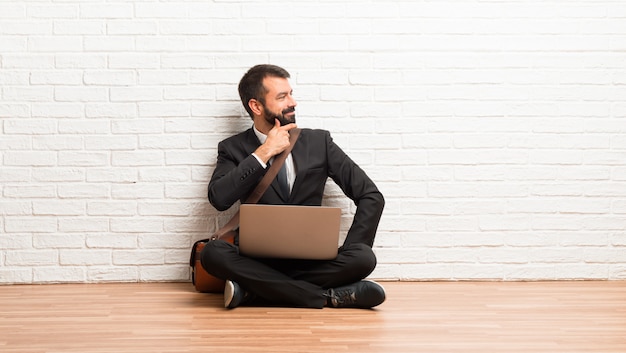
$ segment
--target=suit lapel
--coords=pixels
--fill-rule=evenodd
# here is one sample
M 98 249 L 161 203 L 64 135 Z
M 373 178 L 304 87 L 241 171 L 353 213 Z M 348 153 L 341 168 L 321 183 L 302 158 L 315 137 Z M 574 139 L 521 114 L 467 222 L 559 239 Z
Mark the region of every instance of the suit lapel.
M 300 135 L 293 148 L 291 153 L 296 173 L 296 178 L 293 185 L 291 195 L 297 194 L 298 191 L 301 186 L 301 182 L 303 178 L 306 173 L 309 157 L 309 152 L 307 148 L 306 135 L 302 129 Z
M 246 138 L 241 140 L 241 144 L 242 148 L 246 153 L 248 155 L 255 151 L 261 144 L 257 137 L 256 136 L 252 128 L 250 128 L 250 129 L 246 131 L 245 137 Z
M 272 188 L 276 194 L 281 199 L 286 203 L 289 200 L 284 198 L 282 192 L 278 180 L 277 176 L 272 182 L 271 185 Z

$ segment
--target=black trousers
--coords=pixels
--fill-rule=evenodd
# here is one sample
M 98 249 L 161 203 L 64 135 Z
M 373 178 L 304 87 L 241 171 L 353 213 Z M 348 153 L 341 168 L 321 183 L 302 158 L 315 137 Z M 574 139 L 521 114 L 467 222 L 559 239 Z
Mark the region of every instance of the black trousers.
M 352 243 L 340 247 L 336 259 L 330 260 L 259 259 L 240 255 L 238 246 L 225 241 L 218 240 L 207 243 L 201 254 L 201 263 L 207 272 L 219 278 L 236 282 L 246 291 L 255 295 L 263 304 L 298 307 L 322 308 L 326 303 L 327 299 L 325 295 L 328 289 L 350 284 L 361 280 L 368 276 L 374 269 L 376 265 L 376 258 L 372 250 L 368 245 L 360 243 Z

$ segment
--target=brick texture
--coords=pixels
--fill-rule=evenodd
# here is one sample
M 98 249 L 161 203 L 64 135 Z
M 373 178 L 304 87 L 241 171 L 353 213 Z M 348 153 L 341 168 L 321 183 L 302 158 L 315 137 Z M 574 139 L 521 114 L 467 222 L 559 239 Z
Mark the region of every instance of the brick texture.
M 244 70 L 257 63 L 275 63 L 292 72 L 300 126 L 330 129 L 334 138 L 376 181 L 388 201 L 374 246 L 380 262 L 372 278 L 411 280 L 531 280 L 626 279 L 626 7 L 619 1 L 512 0 L 490 1 L 259 1 L 255 0 L 86 2 L 71 0 L 60 2 L 2 1 L 0 10 L 0 284 L 25 283 L 135 281 L 188 281 L 188 248 L 226 220 L 206 201 L 206 185 L 215 164 L 217 141 L 251 125 L 238 100 L 236 85 Z M 345 209 L 344 233 L 355 208 L 331 182 L 324 203 Z

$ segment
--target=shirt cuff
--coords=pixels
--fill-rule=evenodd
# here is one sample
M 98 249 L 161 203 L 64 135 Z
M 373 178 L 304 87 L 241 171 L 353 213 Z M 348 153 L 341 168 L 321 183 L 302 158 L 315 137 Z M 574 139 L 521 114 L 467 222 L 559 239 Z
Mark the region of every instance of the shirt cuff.
M 252 153 L 252 156 L 254 156 L 263 168 L 264 169 L 268 168 L 267 167 L 266 163 L 265 163 L 254 153 Z

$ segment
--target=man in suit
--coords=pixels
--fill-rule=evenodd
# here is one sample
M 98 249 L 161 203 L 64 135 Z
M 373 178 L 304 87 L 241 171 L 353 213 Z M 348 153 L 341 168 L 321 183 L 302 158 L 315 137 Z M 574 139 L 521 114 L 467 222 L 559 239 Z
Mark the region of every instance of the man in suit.
M 300 136 L 286 160 L 288 190 L 283 193 L 276 179 L 260 199 L 260 204 L 285 204 L 321 206 L 325 183 L 329 176 L 357 206 L 353 222 L 335 260 L 317 260 L 269 259 L 250 258 L 240 254 L 237 245 L 221 240 L 208 242 L 201 255 L 201 262 L 207 272 L 226 281 L 224 304 L 226 308 L 234 308 L 240 305 L 275 305 L 312 308 L 335 307 L 370 308 L 381 304 L 385 299 L 385 291 L 379 284 L 365 279 L 377 265 L 372 247 L 385 200 L 374 183 L 333 141 L 328 130 L 301 129 Z M 208 196 L 210 203 L 218 210 L 222 211 L 247 198 L 265 174 L 274 157 L 290 146 L 289 131 L 295 128 L 295 102 L 289 81 L 290 75 L 285 69 L 272 65 L 258 65 L 251 68 L 242 78 L 239 84 L 239 93 L 243 104 L 253 121 L 252 128 L 219 142 L 216 167 L 209 183 Z

